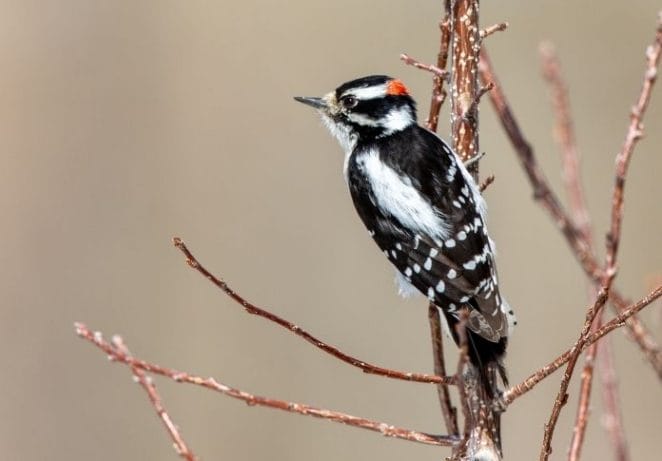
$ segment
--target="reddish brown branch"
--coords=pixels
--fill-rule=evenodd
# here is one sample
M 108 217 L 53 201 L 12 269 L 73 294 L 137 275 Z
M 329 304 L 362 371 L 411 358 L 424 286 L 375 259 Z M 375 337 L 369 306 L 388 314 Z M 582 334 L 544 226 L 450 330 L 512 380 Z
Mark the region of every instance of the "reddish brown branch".
M 501 22 L 503 23 L 498 23 L 481 30 L 480 31 L 480 36 L 481 40 L 482 40 L 491 35 L 495 33 L 500 31 L 504 31 L 508 28 L 509 24 L 506 22 Z
M 550 85 L 552 96 L 552 105 L 556 120 L 555 134 L 562 151 L 563 178 L 570 204 L 573 219 L 589 249 L 593 252 L 593 240 L 590 221 L 580 175 L 579 150 L 576 143 L 567 87 L 561 75 L 559 60 L 552 43 L 547 43 L 540 46 L 543 75 Z M 589 345 L 586 354 L 582 373 L 578 406 L 569 454 L 569 460 L 575 460 L 579 459 L 590 415 L 589 408 L 592 390 L 595 363 L 598 350 L 598 342 Z M 601 324 L 603 310 L 601 310 L 591 328 L 591 332 L 595 332 Z M 591 300 L 598 296 L 592 284 L 589 290 Z
M 467 392 L 467 386 L 465 380 L 465 371 L 468 364 L 468 350 L 466 326 L 468 318 L 468 313 L 466 310 L 461 312 L 461 316 L 455 327 L 458 338 L 459 355 L 458 359 L 456 375 L 458 382 L 458 387 L 460 400 L 464 422 L 464 427 L 462 437 L 462 443 L 466 448 L 471 429 L 475 427 L 478 422 L 472 417 L 472 413 L 469 404 L 469 396 Z
M 433 79 L 433 86 L 429 114 L 426 123 L 426 127 L 436 133 L 438 126 L 439 115 L 442 106 L 447 96 L 447 92 L 444 87 L 445 78 L 441 76 L 435 75 Z M 442 69 L 446 69 L 448 60 L 451 33 L 450 20 L 450 5 L 446 0 L 444 17 L 440 24 L 440 46 L 437 58 L 437 68 Z
M 430 445 L 445 446 L 454 446 L 458 441 L 457 437 L 436 435 L 419 432 L 397 427 L 384 423 L 329 410 L 298 403 L 290 402 L 254 395 L 226 385 L 213 378 L 205 378 L 176 370 L 149 363 L 131 356 L 107 342 L 100 333 L 91 331 L 85 324 L 75 323 L 76 333 L 82 338 L 90 342 L 106 353 L 111 360 L 125 364 L 131 367 L 167 377 L 177 382 L 197 385 L 245 402 L 250 406 L 261 406 L 319 418 L 381 433 L 382 435 Z
M 575 224 L 581 233 L 584 240 L 592 247 L 590 221 L 580 175 L 580 157 L 570 110 L 570 105 L 567 87 L 561 75 L 559 60 L 552 43 L 546 43 L 540 46 L 543 75 L 550 85 L 552 96 L 552 105 L 554 110 L 556 121 L 555 133 L 557 140 L 560 145 L 562 154 L 563 178 L 568 195 L 569 202 Z
M 484 192 L 494 181 L 495 180 L 495 176 L 493 175 L 489 175 L 482 181 L 479 187 L 480 192 Z
M 490 101 L 505 131 L 511 142 L 530 183 L 534 192 L 534 198 L 550 215 L 553 221 L 562 233 L 585 272 L 595 284 L 601 283 L 604 274 L 589 246 L 583 239 L 581 230 L 577 227 L 561 205 L 558 199 L 550 187 L 536 160 L 531 146 L 524 136 L 506 98 L 503 88 L 499 83 L 494 71 L 488 55 L 484 49 L 481 51 L 480 72 L 482 82 L 493 82 L 495 87 L 489 94 Z M 629 317 L 627 325 L 630 331 L 631 337 L 638 345 L 658 375 L 662 380 L 662 352 L 650 333 L 637 317 Z M 623 313 L 629 302 L 613 288 L 610 295 L 619 314 Z
M 475 102 L 479 92 L 478 75 L 478 63 L 481 44 L 479 26 L 479 2 L 475 0 L 457 0 L 452 2 L 451 29 L 451 52 L 452 74 L 451 123 L 453 143 L 456 152 L 465 163 L 477 155 L 479 151 L 478 122 L 477 106 Z M 478 176 L 478 162 L 470 166 L 469 170 L 477 182 Z
M 448 74 L 446 70 L 430 64 L 425 64 L 413 58 L 406 54 L 401 54 L 400 59 L 406 64 L 422 70 L 425 70 L 442 79 L 446 78 Z
M 484 84 L 491 82 L 495 85 L 494 89 L 488 93 L 489 97 L 505 131 L 514 147 L 523 168 L 530 182 L 534 192 L 534 199 L 540 203 L 548 212 L 557 226 L 566 238 L 574 253 L 588 273 L 597 278 L 601 276 L 600 268 L 581 237 L 581 233 L 576 227 L 549 186 L 547 181 L 538 164 L 531 146 L 524 136 L 506 98 L 502 88 L 494 72 L 486 50 L 481 50 L 480 72 L 481 78 Z
M 614 271 L 616 266 L 616 259 L 620 238 L 623 214 L 624 186 L 630 160 L 636 144 L 643 134 L 642 120 L 650 100 L 652 88 L 656 80 L 662 47 L 662 13 L 659 14 L 654 43 L 646 49 L 647 65 L 641 91 L 631 113 L 631 117 L 623 147 L 621 151 L 616 158 L 616 169 L 615 182 L 612 202 L 611 225 L 607 240 L 607 271 Z
M 559 388 L 552 410 L 549 420 L 545 427 L 540 457 L 540 461 L 546 461 L 552 452 L 551 443 L 556 425 L 562 409 L 567 402 L 568 396 L 567 390 L 574 371 L 575 366 L 585 346 L 593 322 L 600 311 L 606 303 L 608 298 L 608 294 L 612 278 L 610 277 L 605 281 L 605 286 L 601 288 L 593 305 L 588 309 L 583 328 L 577 341 L 571 350 L 566 369 Z
M 136 380 L 146 392 L 152 405 L 165 427 L 170 437 L 173 441 L 173 446 L 180 457 L 189 461 L 196 461 L 195 455 L 189 448 L 180 433 L 178 428 L 174 423 L 167 412 L 163 404 L 160 396 L 152 380 L 141 368 L 131 365 L 131 370 Z M 116 335 L 111 340 L 112 346 L 117 352 L 130 357 L 130 352 L 120 336 Z M 86 329 L 83 325 L 77 324 L 76 329 L 79 335 L 85 337 L 83 333 Z M 95 335 L 95 339 L 102 340 L 102 338 Z M 90 334 L 89 329 L 85 334 Z
M 230 287 L 226 282 L 210 273 L 195 257 L 180 238 L 174 237 L 173 244 L 186 256 L 187 264 L 205 277 L 235 301 L 241 305 L 247 313 L 266 319 L 283 327 L 312 344 L 316 347 L 346 363 L 354 366 L 369 374 L 373 374 L 401 380 L 435 384 L 442 383 L 453 385 L 455 380 L 451 377 L 443 377 L 421 373 L 404 372 L 377 366 L 348 355 L 336 348 L 320 340 L 298 326 L 274 314 L 251 303 Z
M 606 323 L 595 332 L 589 335 L 584 343 L 580 348 L 580 352 L 588 346 L 612 331 L 625 325 L 628 319 L 662 296 L 662 285 L 660 285 L 645 297 L 633 304 L 627 307 L 618 315 Z M 506 404 L 509 404 L 526 393 L 533 389 L 536 385 L 568 362 L 575 348 L 568 350 L 559 356 L 550 363 L 540 369 L 523 381 L 507 390 L 503 395 L 503 399 Z
M 428 313 L 433 351 L 434 372 L 439 376 L 446 376 L 440 313 L 439 308 L 431 302 L 428 307 Z M 450 398 L 449 387 L 445 384 L 441 383 L 437 385 L 438 396 L 447 431 L 451 435 L 459 435 L 459 431 L 457 419 L 457 410 L 453 405 Z
M 581 379 L 579 399 L 569 454 L 569 461 L 575 461 L 579 460 L 584 441 L 590 413 L 589 406 L 591 398 L 594 372 L 599 342 L 595 342 L 589 346 L 586 352 Z M 601 310 L 592 326 L 591 332 L 595 332 L 599 328 L 603 310 Z
M 657 68 L 662 48 L 662 15 L 658 21 L 657 29 L 654 44 L 649 47 L 647 51 L 648 63 L 641 92 L 632 113 L 630 123 L 623 148 L 616 158 L 616 176 L 612 204 L 611 222 L 610 231 L 607 236 L 607 250 L 603 280 L 603 286 L 593 307 L 588 311 L 584 327 L 568 363 L 548 424 L 546 425 L 540 459 L 546 461 L 551 453 L 551 442 L 556 424 L 562 408 L 567 400 L 567 390 L 575 364 L 581 352 L 579 345 L 585 342 L 592 324 L 602 307 L 606 303 L 608 293 L 616 271 L 617 254 L 620 241 L 623 215 L 623 207 L 624 185 L 630 159 L 636 143 L 642 135 L 641 121 L 650 100 L 651 90 L 657 74 Z M 583 436 L 583 427 L 579 426 L 580 433 L 574 442 L 580 446 Z M 579 424 L 585 416 L 580 414 Z M 586 401 L 580 404 L 589 405 Z M 584 399 L 589 399 L 587 394 Z
M 615 369 L 613 362 L 613 353 L 611 350 L 611 337 L 608 336 L 598 343 L 593 344 L 599 344 L 599 362 L 598 367 L 600 372 L 603 391 L 602 393 L 604 410 L 603 425 L 609 436 L 610 441 L 613 447 L 612 451 L 616 461 L 630 461 L 630 456 L 627 441 L 624 429 L 619 399 L 618 384 Z

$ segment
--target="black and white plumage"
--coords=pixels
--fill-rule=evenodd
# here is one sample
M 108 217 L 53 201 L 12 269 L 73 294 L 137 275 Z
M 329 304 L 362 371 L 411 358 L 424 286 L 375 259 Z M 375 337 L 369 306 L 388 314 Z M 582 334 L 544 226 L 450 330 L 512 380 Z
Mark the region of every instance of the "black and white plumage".
M 497 280 L 494 246 L 488 235 L 486 224 L 486 205 L 476 185 L 459 158 L 448 145 L 433 133 L 417 124 L 415 103 L 401 81 L 385 76 L 370 76 L 347 82 L 322 98 L 294 98 L 318 109 L 324 122 L 345 150 L 344 172 L 356 210 L 374 240 L 398 271 L 402 294 L 416 289 L 443 310 L 454 338 L 458 340 L 455 329 L 461 309 L 469 312 L 467 327 L 470 359 L 485 377 L 489 369 L 496 369 L 505 377 L 501 363 L 510 330 L 515 323 L 513 312 L 500 294 Z M 492 394 L 495 385 L 486 385 L 487 391 Z

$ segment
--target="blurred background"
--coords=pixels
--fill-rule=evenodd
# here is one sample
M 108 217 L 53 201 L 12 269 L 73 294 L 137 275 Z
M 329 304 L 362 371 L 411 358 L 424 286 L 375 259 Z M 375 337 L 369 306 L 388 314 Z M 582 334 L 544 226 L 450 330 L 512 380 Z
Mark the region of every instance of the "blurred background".
M 106 334 L 121 333 L 134 353 L 144 359 L 218 379 L 254 393 L 321 406 L 424 431 L 444 432 L 434 387 L 368 376 L 330 357 L 274 325 L 248 315 L 185 264 L 170 238 L 181 235 L 202 262 L 251 300 L 291 320 L 348 353 L 377 364 L 409 371 L 432 370 L 425 301 L 398 298 L 390 265 L 372 243 L 354 211 L 342 178 L 342 153 L 311 110 L 291 101 L 294 95 L 321 95 L 347 80 L 370 73 L 387 73 L 404 79 L 426 114 L 432 76 L 401 64 L 401 52 L 431 63 L 437 54 L 441 1 L 173 1 L 5 0 L 0 13 L 0 199 L 3 243 L 0 250 L 1 333 L 0 451 L 7 460 L 177 460 L 152 407 L 125 367 L 108 363 L 104 355 L 74 335 L 73 321 L 82 321 Z M 630 2 L 524 1 L 482 2 L 482 25 L 508 20 L 511 28 L 486 42 L 505 91 L 552 184 L 563 198 L 558 150 L 553 137 L 548 89 L 540 75 L 538 45 L 545 38 L 556 43 L 569 86 L 589 204 L 600 249 L 609 216 L 614 157 L 624 140 L 630 109 L 641 86 L 645 47 L 652 41 L 659 1 Z M 561 352 L 576 339 L 587 305 L 585 277 L 550 219 L 532 200 L 532 192 L 488 103 L 481 110 L 481 173 L 497 175 L 487 193 L 491 232 L 498 245 L 501 288 L 520 317 L 507 362 L 512 382 L 517 382 Z M 156 379 L 165 403 L 189 444 L 202 459 L 357 460 L 440 460 L 449 450 L 384 438 L 374 433 L 271 410 L 255 408 L 205 390 Z M 627 183 L 625 220 L 617 286 L 632 299 L 642 297 L 660 274 L 662 95 L 657 86 L 646 121 L 646 136 L 637 148 Z M 662 403 L 661 383 L 621 330 L 613 338 L 627 434 L 634 459 L 650 459 L 658 452 Z M 558 373 L 510 407 L 503 420 L 506 460 L 535 460 L 560 377 Z M 610 459 L 610 446 L 601 427 L 602 406 L 596 389 L 584 459 Z M 556 460 L 565 456 L 575 415 L 578 374 L 571 387 L 573 396 L 560 421 L 554 445 Z M 662 321 L 659 303 L 642 316 L 661 342 Z M 447 109 L 439 133 L 449 136 Z

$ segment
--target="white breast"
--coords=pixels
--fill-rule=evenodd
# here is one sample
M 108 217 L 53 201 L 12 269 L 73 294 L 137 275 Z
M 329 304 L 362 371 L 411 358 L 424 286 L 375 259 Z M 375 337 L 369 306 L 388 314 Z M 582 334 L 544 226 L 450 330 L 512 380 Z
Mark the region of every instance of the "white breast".
M 394 217 L 405 227 L 416 233 L 421 233 L 439 240 L 445 240 L 450 234 L 450 228 L 445 218 L 426 198 L 421 195 L 408 178 L 402 176 L 380 160 L 378 153 L 372 150 L 364 152 L 357 153 L 357 165 L 364 173 L 370 184 L 376 202 L 375 204 L 385 215 Z

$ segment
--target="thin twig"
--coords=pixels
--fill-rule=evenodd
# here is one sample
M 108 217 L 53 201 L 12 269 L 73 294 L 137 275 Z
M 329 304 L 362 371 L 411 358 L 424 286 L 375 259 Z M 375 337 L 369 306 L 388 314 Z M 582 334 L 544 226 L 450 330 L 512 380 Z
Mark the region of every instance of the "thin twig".
M 484 192 L 494 181 L 495 179 L 495 175 L 491 175 L 487 176 L 481 183 L 479 187 L 480 192 Z
M 550 187 L 536 160 L 531 146 L 524 136 L 496 76 L 487 52 L 482 49 L 479 70 L 483 82 L 494 82 L 495 88 L 488 93 L 494 109 L 515 150 L 534 192 L 534 197 L 549 214 L 565 238 L 584 271 L 595 284 L 599 284 L 603 278 L 603 272 L 590 248 L 582 237 L 582 233 L 563 208 L 558 199 Z M 657 374 L 662 380 L 662 351 L 647 329 L 637 317 L 629 317 L 627 325 L 630 331 L 632 340 L 636 342 Z M 622 314 L 629 303 L 617 290 L 612 289 L 610 295 L 618 313 Z
M 620 239 L 622 221 L 623 215 L 624 185 L 629 163 L 636 144 L 643 134 L 642 120 L 650 100 L 652 88 L 656 80 L 662 47 L 662 11 L 658 16 L 657 28 L 654 42 L 646 50 L 647 63 L 641 91 L 631 113 L 631 117 L 623 147 L 616 159 L 616 169 L 615 182 L 612 202 L 611 225 L 607 240 L 607 271 L 615 270 L 617 253 Z
M 495 33 L 500 31 L 504 31 L 508 28 L 509 24 L 506 22 L 501 22 L 488 27 L 484 29 L 480 30 L 480 39 L 483 40 L 489 36 Z
M 609 277 L 605 282 L 605 286 L 601 288 L 593 305 L 588 309 L 583 328 L 577 341 L 571 351 L 563 378 L 548 421 L 545 427 L 540 457 L 540 461 L 546 461 L 552 452 L 551 445 L 555 428 L 563 406 L 567 403 L 568 395 L 567 391 L 577 362 L 585 346 L 589 332 L 593 322 L 600 311 L 607 302 L 610 285 L 613 278 Z
M 567 86 L 561 76 L 559 59 L 552 44 L 548 42 L 541 45 L 540 50 L 543 75 L 548 82 L 552 93 L 552 103 L 556 120 L 555 134 L 561 149 L 562 154 L 563 178 L 575 224 L 581 233 L 585 241 L 592 247 L 592 242 L 590 221 L 580 175 L 580 156 L 571 115 Z
M 606 303 L 609 290 L 616 272 L 617 254 L 621 236 L 621 230 L 623 215 L 624 186 L 629 164 L 635 145 L 642 135 L 642 126 L 641 121 L 650 100 L 651 90 L 657 74 L 657 68 L 662 50 L 662 15 L 659 15 L 654 43 L 647 50 L 647 66 L 641 91 L 636 104 L 632 111 L 631 120 L 623 148 L 616 158 L 616 166 L 615 183 L 612 202 L 611 222 L 610 231 L 607 236 L 607 248 L 603 284 L 594 307 L 588 311 L 584 327 L 577 344 L 585 341 L 592 324 L 602 307 Z M 546 461 L 551 453 L 551 442 L 555 426 L 561 410 L 567 399 L 567 390 L 577 358 L 581 352 L 578 346 L 570 358 L 548 424 L 546 425 L 540 459 Z
M 535 157 L 531 146 L 524 136 L 514 116 L 492 67 L 487 53 L 484 48 L 481 52 L 481 59 L 479 69 L 483 83 L 491 82 L 496 86 L 488 95 L 505 131 L 514 147 L 523 168 L 530 182 L 534 192 L 534 197 L 549 213 L 557 226 L 566 238 L 574 253 L 585 269 L 592 276 L 601 277 L 601 270 L 583 239 L 580 232 L 570 218 L 551 189 Z
M 131 370 L 136 380 L 146 392 L 152 405 L 158 416 L 162 421 L 170 437 L 173 441 L 173 446 L 180 457 L 189 461 L 195 461 L 196 457 L 187 445 L 180 433 L 178 428 L 171 419 L 163 404 L 160 396 L 152 380 L 141 368 L 131 365 Z M 112 347 L 118 352 L 126 356 L 130 356 L 130 352 L 120 336 L 116 335 L 111 338 Z M 77 334 L 82 335 L 78 331 L 78 324 L 77 327 Z
M 474 426 L 476 422 L 472 419 L 472 413 L 469 406 L 469 398 L 466 389 L 464 374 L 468 361 L 468 347 L 466 325 L 468 318 L 468 313 L 466 310 L 462 311 L 459 320 L 455 327 L 458 338 L 459 355 L 458 360 L 456 375 L 458 383 L 459 396 L 463 415 L 464 427 L 462 437 L 462 445 L 466 445 L 471 430 Z
M 580 459 L 581 451 L 584 441 L 590 413 L 589 405 L 591 400 L 593 380 L 596 359 L 598 352 L 599 341 L 588 346 L 584 361 L 584 366 L 582 371 L 579 398 L 568 459 L 570 461 L 576 461 Z M 597 331 L 601 325 L 602 314 L 603 310 L 601 310 L 591 328 L 591 332 Z M 595 292 L 594 287 L 591 287 L 591 291 Z
M 373 374 L 401 380 L 425 383 L 443 383 L 453 385 L 455 380 L 451 377 L 443 377 L 422 373 L 404 372 L 376 366 L 346 354 L 334 347 L 318 339 L 298 326 L 274 314 L 251 303 L 230 287 L 226 282 L 210 273 L 195 257 L 180 238 L 174 237 L 173 243 L 186 257 L 188 266 L 196 270 L 230 297 L 242 306 L 247 313 L 264 318 L 283 327 L 312 344 L 316 347 L 346 363 L 354 366 L 369 374 Z
M 425 64 L 413 58 L 406 54 L 401 54 L 400 58 L 405 64 L 410 65 L 416 68 L 430 72 L 436 76 L 440 78 L 445 79 L 448 75 L 448 71 L 444 69 L 438 68 L 437 66 L 429 64 Z
M 563 177 L 574 221 L 581 233 L 591 252 L 594 252 L 592 231 L 581 179 L 579 156 L 571 113 L 567 86 L 562 77 L 560 69 L 560 62 L 552 43 L 544 43 L 540 48 L 543 75 L 550 85 L 552 96 L 552 105 L 556 119 L 555 136 L 560 145 L 562 154 Z M 579 459 L 585 436 L 590 414 L 589 407 L 592 391 L 595 362 L 598 351 L 598 342 L 590 345 L 586 352 L 581 379 L 579 398 L 573 433 L 568 457 L 569 461 L 575 461 Z M 591 327 L 591 332 L 595 332 L 602 323 L 602 317 L 604 310 L 601 309 Z M 592 283 L 589 288 L 589 299 L 595 299 L 597 295 L 595 287 Z
M 494 88 L 494 84 L 491 82 L 487 82 L 485 85 L 480 87 L 477 92 L 472 102 L 470 107 L 464 117 L 469 117 L 477 108 L 483 96 Z M 472 158 L 466 161 L 465 160 L 465 165 L 474 159 Z
M 612 446 L 615 461 L 630 461 L 630 455 L 624 429 L 619 399 L 618 384 L 613 361 L 613 353 L 611 350 L 611 337 L 608 336 L 599 342 L 593 344 L 599 344 L 599 362 L 598 366 L 601 377 L 603 404 L 605 414 L 602 419 L 603 425 L 609 436 Z
M 662 285 L 660 285 L 645 297 L 627 307 L 618 315 L 606 323 L 595 332 L 590 334 L 586 339 L 585 343 L 579 348 L 583 351 L 588 346 L 612 331 L 625 325 L 628 319 L 662 296 Z M 566 351 L 547 365 L 539 369 L 533 374 L 520 383 L 507 390 L 503 395 L 503 399 L 506 404 L 510 404 L 518 398 L 527 393 L 543 380 L 569 361 L 574 349 L 574 347 Z
M 439 376 L 446 376 L 440 313 L 438 307 L 430 302 L 428 309 L 428 313 L 433 351 L 434 371 Z M 457 410 L 453 405 L 450 399 L 450 393 L 447 385 L 443 383 L 438 383 L 437 389 L 440 405 L 448 433 L 451 435 L 459 435 L 459 431 L 457 419 Z
M 433 132 L 437 132 L 440 110 L 447 96 L 447 92 L 444 86 L 445 78 L 435 75 L 433 78 L 433 86 L 429 114 L 426 123 L 426 127 Z M 444 17 L 440 23 L 440 46 L 437 58 L 437 68 L 446 70 L 449 53 L 450 37 L 450 2 L 445 0 Z
M 382 435 L 430 445 L 445 446 L 452 446 L 458 443 L 458 439 L 452 436 L 436 435 L 419 432 L 397 427 L 384 423 L 312 406 L 254 395 L 226 385 L 213 378 L 205 378 L 180 371 L 155 365 L 128 355 L 114 347 L 104 339 L 101 333 L 91 331 L 86 325 L 76 322 L 75 327 L 78 336 L 90 342 L 106 353 L 110 359 L 145 371 L 167 377 L 177 382 L 197 385 L 245 402 L 250 406 L 261 406 L 319 418 L 381 433 Z

